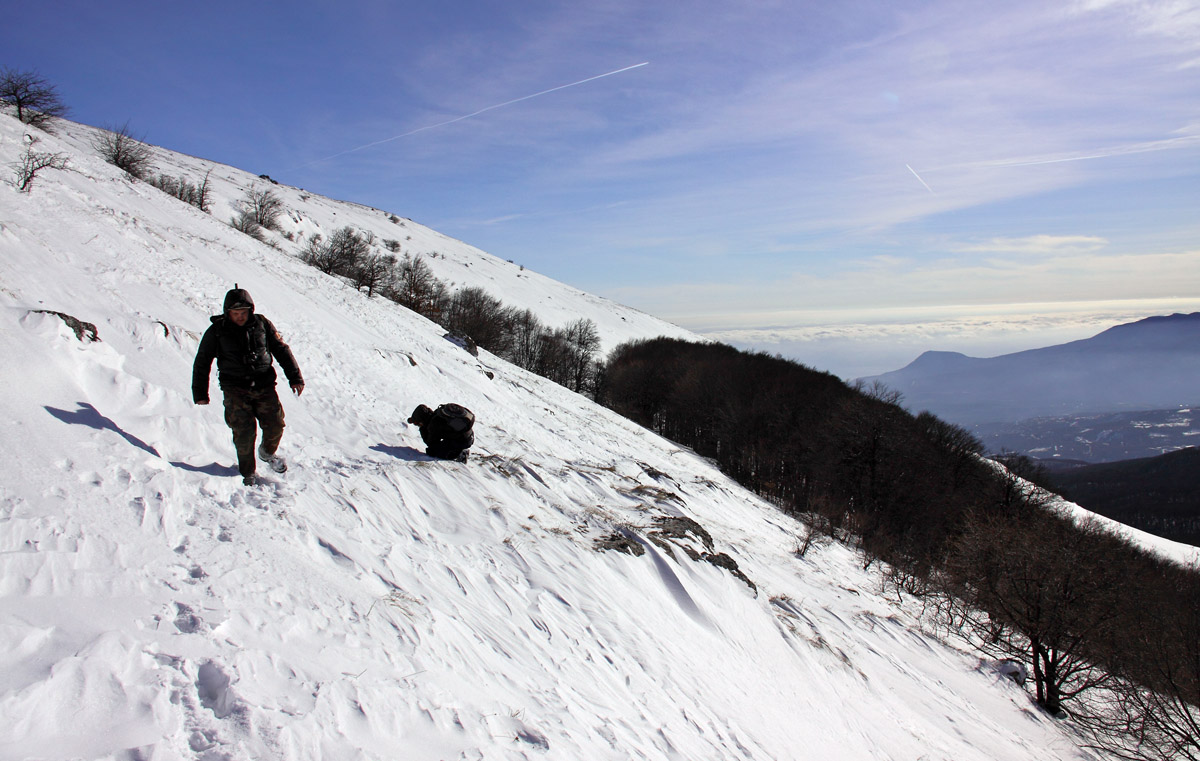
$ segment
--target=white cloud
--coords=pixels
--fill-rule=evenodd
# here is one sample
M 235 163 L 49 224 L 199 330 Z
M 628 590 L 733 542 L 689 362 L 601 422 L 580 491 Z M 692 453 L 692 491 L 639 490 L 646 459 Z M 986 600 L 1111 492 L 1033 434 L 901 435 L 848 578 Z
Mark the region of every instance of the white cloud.
M 1097 236 L 1059 236 L 1043 234 L 1018 238 L 993 238 L 985 242 L 961 244 L 951 248 L 962 253 L 1008 253 L 1028 255 L 1059 255 L 1069 253 L 1091 252 L 1101 250 L 1109 243 L 1105 238 Z
M 1106 11 L 1121 11 L 1125 17 L 1131 19 L 1142 33 L 1180 40 L 1200 48 L 1200 4 L 1191 0 L 1081 0 L 1075 4 L 1077 12 L 1083 14 Z
M 1179 105 L 1196 87 L 1179 77 L 1162 76 L 1173 54 L 1158 51 L 1156 39 L 1135 40 L 1117 18 L 1093 18 L 1084 25 L 1048 5 L 989 5 L 984 13 L 933 7 L 924 14 L 893 18 L 895 33 L 858 48 L 847 47 L 813 67 L 807 62 L 754 72 L 735 90 L 714 87 L 711 98 L 694 101 L 679 121 L 629 143 L 605 159 L 648 162 L 754 146 L 776 156 L 781 172 L 765 174 L 764 195 L 782 187 L 793 193 L 804 183 L 782 180 L 795 165 L 812 169 L 811 152 L 828 156 L 828 165 L 808 177 L 808 184 L 820 186 L 813 213 L 836 218 L 871 217 L 883 223 L 1062 187 L 1088 180 L 1086 168 L 1063 166 L 1059 171 L 1011 176 L 1005 181 L 979 170 L 1200 147 L 1193 135 L 1172 135 L 1197 115 L 1195 104 Z M 907 172 L 907 164 L 941 196 L 916 204 L 909 194 L 920 187 Z
M 900 368 L 927 350 L 956 351 L 972 356 L 988 357 L 1063 343 L 1090 337 L 1112 326 L 1156 315 L 1200 311 L 1200 298 L 1088 302 L 1057 302 L 978 305 L 923 309 L 883 309 L 870 313 L 811 313 L 807 319 L 829 322 L 758 328 L 704 331 L 708 337 L 744 348 L 779 353 L 847 378 L 873 375 Z
M 844 313 L 885 316 L 870 322 L 889 322 L 888 314 L 908 322 L 922 320 L 913 315 L 937 315 L 948 309 L 965 314 L 989 314 L 996 304 L 1073 303 L 1190 298 L 1200 293 L 1200 250 L 1099 255 L 1088 249 L 1101 241 L 1087 236 L 1064 238 L 1036 235 L 1034 239 L 987 246 L 985 253 L 1046 251 L 1042 256 L 951 257 L 926 262 L 880 257 L 834 266 L 820 276 L 800 270 L 786 276 L 748 276 L 725 282 L 657 283 L 609 289 L 608 296 L 702 333 L 751 328 L 789 328 L 806 325 L 855 322 Z

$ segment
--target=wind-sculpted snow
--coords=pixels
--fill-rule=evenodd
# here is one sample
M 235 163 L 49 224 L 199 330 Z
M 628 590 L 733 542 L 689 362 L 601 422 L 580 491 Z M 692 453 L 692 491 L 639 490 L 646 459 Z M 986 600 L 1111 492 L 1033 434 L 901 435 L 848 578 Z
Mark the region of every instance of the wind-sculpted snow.
M 475 358 L 444 339 L 438 326 L 323 275 L 142 183 L 134 183 L 88 153 L 79 126 L 42 141 L 72 157 L 69 171 L 45 173 L 28 195 L 0 186 L 0 424 L 5 444 L 0 474 L 0 758 L 11 759 L 907 759 L 968 761 L 1082 759 L 1062 725 L 1042 716 L 1022 690 L 984 666 L 962 645 L 923 634 L 911 612 L 878 593 L 878 583 L 849 550 L 836 545 L 796 557 L 798 525 L 731 483 L 704 461 L 555 385 L 481 353 Z M 301 399 L 285 394 L 287 474 L 242 487 L 219 405 L 193 406 L 189 373 L 200 333 L 234 281 L 247 289 L 292 345 L 308 385 Z M 477 414 L 477 444 L 467 465 L 430 460 L 405 420 L 416 403 L 461 402 Z M 651 538 L 665 518 L 688 518 L 751 583 L 686 551 L 686 542 Z M 0 163 L 12 163 L 22 148 L 19 124 L 0 117 Z M 597 550 L 597 540 L 624 532 L 646 548 L 642 555 Z M 564 299 L 569 290 L 529 277 L 530 301 Z M 217 165 L 225 204 L 251 176 Z M 61 318 L 44 309 L 96 325 L 97 340 L 78 336 Z M 199 173 L 204 162 L 179 156 L 165 171 Z M 582 299 L 559 308 L 586 316 L 601 302 Z

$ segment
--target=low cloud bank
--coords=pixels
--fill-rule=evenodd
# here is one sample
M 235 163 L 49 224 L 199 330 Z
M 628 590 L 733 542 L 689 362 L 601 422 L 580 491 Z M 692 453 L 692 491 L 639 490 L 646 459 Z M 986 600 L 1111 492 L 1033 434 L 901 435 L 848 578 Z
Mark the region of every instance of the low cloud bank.
M 809 314 L 803 323 L 699 331 L 707 337 L 742 348 L 777 353 L 847 379 L 878 374 L 903 367 L 927 350 L 955 351 L 976 357 L 990 357 L 1088 338 L 1111 327 L 1156 315 L 1200 311 L 1200 299 L 1160 299 L 1143 301 L 1018 305 L 883 311 L 855 321 L 836 321 L 834 314 L 824 315 L 828 322 L 818 322 L 823 315 Z

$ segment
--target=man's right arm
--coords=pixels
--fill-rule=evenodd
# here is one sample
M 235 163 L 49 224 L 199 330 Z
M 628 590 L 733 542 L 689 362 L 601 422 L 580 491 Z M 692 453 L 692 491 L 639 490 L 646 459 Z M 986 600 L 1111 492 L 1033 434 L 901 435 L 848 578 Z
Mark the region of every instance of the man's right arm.
M 209 381 L 212 363 L 215 357 L 217 338 L 214 326 L 209 328 L 205 333 L 200 342 L 193 366 L 192 385 L 193 399 L 195 404 L 204 405 L 209 403 Z

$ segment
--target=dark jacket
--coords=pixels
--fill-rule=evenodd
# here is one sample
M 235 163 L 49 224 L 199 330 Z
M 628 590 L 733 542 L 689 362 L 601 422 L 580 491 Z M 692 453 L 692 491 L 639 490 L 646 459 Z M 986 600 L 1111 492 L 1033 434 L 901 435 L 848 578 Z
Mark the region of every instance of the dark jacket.
M 246 325 L 239 327 L 225 314 L 212 316 L 211 325 L 201 339 L 193 367 L 192 389 L 195 402 L 208 401 L 209 379 L 213 359 L 217 362 L 219 384 L 222 389 L 235 388 L 257 389 L 275 386 L 277 374 L 272 364 L 272 357 L 279 362 L 290 385 L 303 385 L 302 376 L 291 350 L 268 319 L 252 312 Z
M 456 404 L 441 405 L 436 412 L 423 404 L 416 407 L 408 422 L 418 425 L 421 436 L 427 446 L 426 452 L 431 456 L 443 459 L 459 459 L 474 443 L 473 423 L 475 417 L 469 410 Z M 459 418 L 466 421 L 466 430 L 455 431 L 451 426 L 450 419 Z M 456 411 L 451 415 L 441 414 L 447 407 Z

